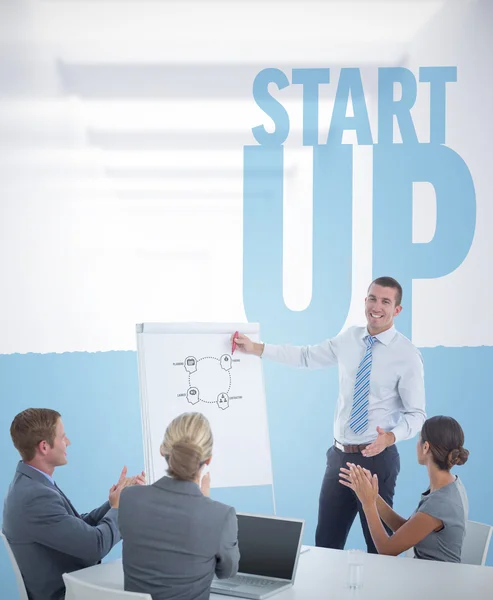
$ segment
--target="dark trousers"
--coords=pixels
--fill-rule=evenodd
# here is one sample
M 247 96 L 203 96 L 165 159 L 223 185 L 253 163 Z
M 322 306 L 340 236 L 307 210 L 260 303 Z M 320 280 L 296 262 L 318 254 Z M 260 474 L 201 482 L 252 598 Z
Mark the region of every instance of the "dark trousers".
M 345 453 L 333 446 L 327 451 L 327 464 L 320 495 L 318 522 L 316 533 L 316 546 L 337 549 L 344 549 L 349 531 L 358 512 L 369 553 L 378 553 L 373 542 L 361 504 L 352 490 L 342 485 L 339 481 L 339 474 L 341 466 L 347 468 L 347 462 L 351 462 L 369 470 L 373 474 L 377 473 L 379 488 L 379 495 L 392 507 L 396 481 L 400 468 L 400 458 L 396 446 L 392 445 L 379 454 L 373 457 L 366 458 L 360 453 Z

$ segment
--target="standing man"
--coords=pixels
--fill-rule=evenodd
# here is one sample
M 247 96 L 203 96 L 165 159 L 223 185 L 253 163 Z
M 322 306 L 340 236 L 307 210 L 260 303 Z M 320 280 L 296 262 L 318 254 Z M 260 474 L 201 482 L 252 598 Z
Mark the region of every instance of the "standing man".
M 55 468 L 67 464 L 67 448 L 70 444 L 59 413 L 52 409 L 32 408 L 19 413 L 12 422 L 10 431 L 13 442 L 22 459 L 18 464 L 15 475 L 4 502 L 3 521 L 3 531 L 10 545 L 22 575 L 30 600 L 61 600 L 66 596 L 62 574 L 94 565 L 100 561 L 120 539 L 118 524 L 118 509 L 121 490 L 128 485 L 145 483 L 144 473 L 136 477 L 126 478 L 126 466 L 122 471 L 119 481 L 110 489 L 108 501 L 88 514 L 79 514 L 65 495 L 58 487 L 53 479 Z
M 328 339 L 317 345 L 301 347 L 286 345 L 279 346 L 253 342 L 241 333 L 235 339 L 237 345 L 242 351 L 296 367 L 314 369 L 338 365 L 340 386 L 334 422 L 334 442 L 327 452 L 327 464 L 320 494 L 316 546 L 343 549 L 351 526 L 358 511 L 369 553 L 377 553 L 360 503 L 352 490 L 339 484 L 339 469 L 349 462 L 362 466 L 378 476 L 380 495 L 391 507 L 400 463 L 396 442 L 414 437 L 420 430 L 426 418 L 423 363 L 421 355 L 412 342 L 395 329 L 394 318 L 401 312 L 402 286 L 392 277 L 380 277 L 371 282 L 365 302 L 366 327 L 352 327 L 332 339 Z

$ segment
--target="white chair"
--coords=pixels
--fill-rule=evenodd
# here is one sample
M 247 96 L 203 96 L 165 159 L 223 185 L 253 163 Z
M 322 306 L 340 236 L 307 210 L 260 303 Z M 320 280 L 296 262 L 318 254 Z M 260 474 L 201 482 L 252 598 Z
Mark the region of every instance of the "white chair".
M 487 556 L 493 530 L 493 526 L 469 520 L 466 523 L 465 535 L 462 549 L 461 562 L 467 564 L 484 566 Z M 405 557 L 414 558 L 414 549 L 412 547 L 404 553 Z
M 69 574 L 62 574 L 66 588 L 66 593 L 65 600 L 152 600 L 151 594 L 139 593 L 128 592 L 121 590 L 106 588 L 85 582 Z
M 28 597 L 23 578 L 14 555 L 7 539 L 4 534 L 0 530 L 0 536 L 5 546 L 11 562 L 14 572 L 19 593 L 20 600 L 29 600 Z
M 484 566 L 486 560 L 491 539 L 493 527 L 489 525 L 469 520 L 466 523 L 466 531 L 462 551 L 462 562 L 466 564 L 479 565 Z

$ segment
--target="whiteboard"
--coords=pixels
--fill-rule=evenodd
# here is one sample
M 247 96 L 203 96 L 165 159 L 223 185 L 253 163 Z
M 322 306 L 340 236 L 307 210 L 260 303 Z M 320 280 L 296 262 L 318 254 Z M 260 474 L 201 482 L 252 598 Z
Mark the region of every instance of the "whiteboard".
M 167 465 L 159 450 L 167 425 L 177 416 L 185 412 L 201 412 L 209 419 L 214 438 L 213 458 L 210 467 L 211 487 L 226 487 L 272 485 L 273 481 L 262 361 L 259 357 L 232 350 L 230 340 L 232 332 L 241 331 L 255 341 L 260 341 L 259 324 L 233 323 L 144 323 L 137 326 L 137 340 L 142 423 L 147 480 L 152 483 L 166 474 Z

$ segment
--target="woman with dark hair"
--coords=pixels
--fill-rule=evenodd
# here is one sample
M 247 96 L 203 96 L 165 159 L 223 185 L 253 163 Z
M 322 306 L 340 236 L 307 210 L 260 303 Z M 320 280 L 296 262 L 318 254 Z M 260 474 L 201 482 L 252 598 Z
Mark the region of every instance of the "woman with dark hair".
M 419 464 L 427 466 L 430 483 L 429 488 L 423 494 L 416 510 L 409 519 L 405 519 L 392 510 L 378 494 L 378 480 L 376 475 L 358 465 L 347 463 L 349 468 L 341 468 L 340 482 L 354 491 L 362 505 L 374 543 L 379 553 L 396 556 L 414 546 L 415 558 L 452 562 L 461 562 L 461 553 L 468 511 L 468 503 L 465 489 L 458 476 L 451 473 L 451 468 L 456 465 L 462 465 L 467 461 L 469 453 L 464 447 L 464 433 L 458 422 L 454 418 L 443 416 L 435 416 L 425 421 L 417 445 L 417 456 Z M 388 535 L 383 525 L 382 521 L 394 532 L 392 536 Z

